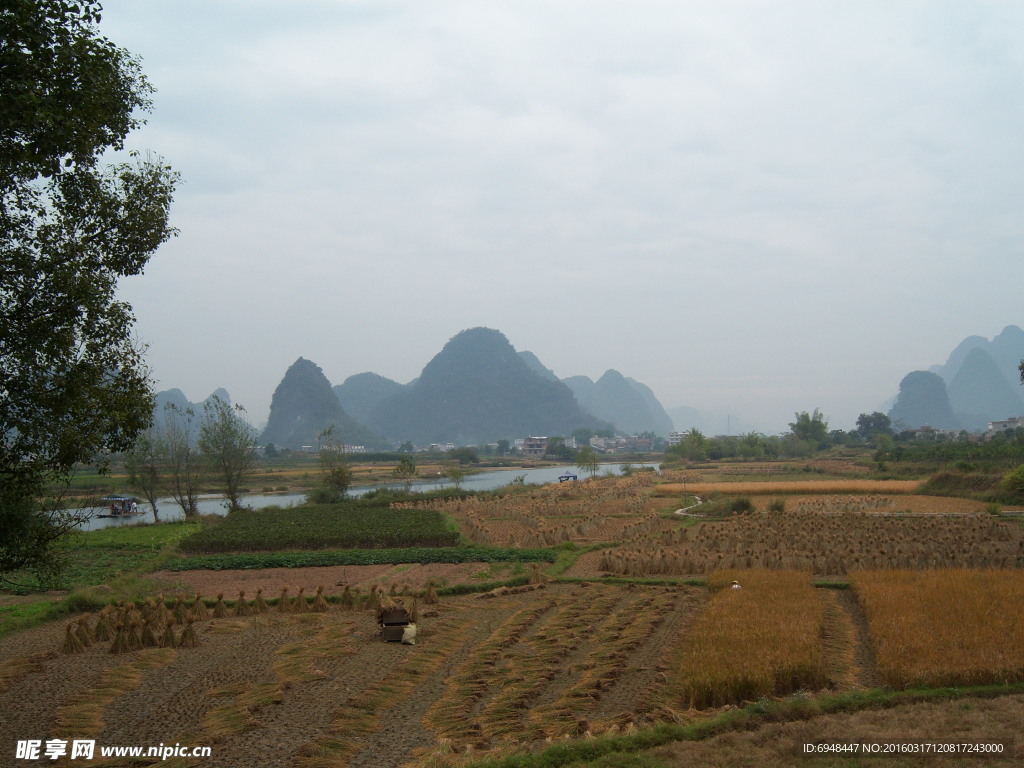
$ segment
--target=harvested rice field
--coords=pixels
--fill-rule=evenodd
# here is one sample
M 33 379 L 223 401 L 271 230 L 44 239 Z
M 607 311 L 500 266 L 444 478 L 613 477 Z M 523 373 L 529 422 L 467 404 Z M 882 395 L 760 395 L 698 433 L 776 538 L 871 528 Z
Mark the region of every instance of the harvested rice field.
M 689 723 L 711 718 L 737 705 L 789 695 L 818 696 L 874 687 L 909 661 L 887 645 L 884 669 L 876 663 L 871 638 L 884 636 L 889 615 L 876 598 L 886 572 L 868 573 L 862 581 L 871 614 L 865 612 L 854 590 L 812 589 L 808 574 L 757 570 L 717 572 L 704 588 L 549 582 L 413 603 L 419 629 L 414 646 L 382 641 L 372 607 L 348 609 L 333 601 L 324 612 L 283 610 L 272 602 L 259 614 L 226 602 L 219 619 L 216 604 L 196 613 L 194 604 L 169 633 L 179 642 L 194 632 L 194 643 L 111 652 L 118 639 L 77 640 L 80 623 L 48 624 L 0 640 L 0 730 L 7 745 L 20 739 L 89 738 L 102 745 L 174 744 L 210 746 L 212 755 L 195 760 L 171 759 L 160 765 L 238 768 L 459 765 L 516 748 L 538 749 L 567 740 L 627 735 L 660 722 Z M 1010 682 L 1024 680 L 1022 614 L 1007 614 L 998 631 L 1015 655 L 990 656 L 990 637 L 965 631 L 956 638 L 961 655 L 976 656 L 980 672 L 992 657 L 992 675 Z M 941 594 L 950 586 L 940 579 L 925 579 L 899 594 L 909 616 L 932 616 L 938 623 L 949 621 Z M 1020 573 L 979 572 L 956 577 L 962 601 L 978 600 L 993 582 L 1018 590 Z M 152 601 L 122 624 L 136 626 L 152 611 L 178 612 L 173 601 Z M 975 735 L 1004 738 L 998 707 Z M 930 660 L 922 682 L 945 682 L 942 657 Z M 86 615 L 84 625 L 98 635 L 99 615 Z M 743 744 L 750 737 L 736 734 L 718 741 Z

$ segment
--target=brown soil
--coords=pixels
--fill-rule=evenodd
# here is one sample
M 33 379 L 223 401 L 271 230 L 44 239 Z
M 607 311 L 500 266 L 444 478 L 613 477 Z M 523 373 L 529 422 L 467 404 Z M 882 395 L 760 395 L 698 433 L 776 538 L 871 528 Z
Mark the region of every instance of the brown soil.
M 201 593 L 205 598 L 211 598 L 222 592 L 226 599 L 234 599 L 241 590 L 250 600 L 254 598 L 257 588 L 262 588 L 265 598 L 276 597 L 285 586 L 294 597 L 299 587 L 304 587 L 307 595 L 312 596 L 320 585 L 328 596 L 341 594 L 346 586 L 366 591 L 376 584 L 389 589 L 392 584 L 417 591 L 425 589 L 427 582 L 432 581 L 439 587 L 457 584 L 496 581 L 508 578 L 513 565 L 504 564 L 465 563 L 461 564 L 424 564 L 279 568 L 231 570 L 156 571 L 151 576 L 166 586 L 160 591 L 165 595 Z
M 705 715 L 664 708 L 665 654 L 687 631 L 705 598 L 700 589 L 553 583 L 538 587 L 448 598 L 433 606 L 420 605 L 419 637 L 416 646 L 382 642 L 371 610 L 291 614 L 274 611 L 258 616 L 197 621 L 201 645 L 164 656 L 154 649 L 111 655 L 109 642 L 97 643 L 78 655 L 60 653 L 66 625 L 55 622 L 0 639 L 0 742 L 10 747 L 20 739 L 95 738 L 98 746 L 176 744 L 212 747 L 212 757 L 168 764 L 204 768 L 301 768 L 325 754 L 331 765 L 382 768 L 421 764 L 452 749 L 497 750 L 514 742 L 540 748 L 552 739 L 627 730 L 665 717 L 689 719 Z M 1024 719 L 1024 697 L 1017 696 L 818 718 L 808 722 L 766 725 L 752 733 L 730 733 L 696 744 L 677 744 L 654 750 L 652 756 L 670 765 L 838 765 L 793 755 L 794 743 L 832 735 L 843 739 L 891 736 L 1003 738 Z M 76 703 L 96 689 L 104 672 L 146 662 L 150 666 L 120 692 L 98 712 L 98 721 L 76 733 L 67 723 Z M 279 582 L 241 579 L 238 573 L 185 573 L 197 577 L 189 584 L 209 595 L 257 582 L 272 594 Z M 535 613 L 495 651 L 494 660 L 477 673 L 481 651 L 525 611 Z M 422 566 L 396 574 L 415 586 L 430 578 L 453 577 L 456 566 Z M 345 578 L 352 584 L 383 583 L 388 570 L 348 568 Z M 499 698 L 531 679 L 542 681 L 503 714 Z M 476 702 L 461 714 L 456 704 L 462 685 L 484 682 Z M 289 587 L 331 580 L 328 575 L 287 572 L 278 575 Z M 609 644 L 642 624 L 633 642 L 609 657 L 615 668 L 603 668 Z M 454 731 L 442 734 L 440 701 L 456 714 Z M 602 670 L 597 685 L 587 688 L 584 682 L 595 669 Z M 859 624 L 856 605 L 844 604 Z M 38 764 L 75 766 L 43 759 Z M 964 765 L 987 765 L 975 758 Z

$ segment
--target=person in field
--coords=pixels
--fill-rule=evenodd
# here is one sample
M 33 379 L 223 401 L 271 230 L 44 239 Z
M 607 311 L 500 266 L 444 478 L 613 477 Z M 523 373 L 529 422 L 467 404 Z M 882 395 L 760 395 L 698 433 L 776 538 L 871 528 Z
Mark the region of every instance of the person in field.
M 731 588 L 734 589 L 741 589 L 741 586 L 736 580 L 732 581 Z

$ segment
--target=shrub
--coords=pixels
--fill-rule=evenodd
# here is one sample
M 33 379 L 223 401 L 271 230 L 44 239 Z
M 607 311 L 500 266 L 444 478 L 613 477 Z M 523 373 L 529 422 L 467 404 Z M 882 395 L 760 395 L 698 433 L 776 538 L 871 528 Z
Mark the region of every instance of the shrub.
M 735 514 L 751 514 L 754 510 L 754 506 L 750 498 L 745 496 L 742 496 L 734 499 L 730 502 L 730 511 Z

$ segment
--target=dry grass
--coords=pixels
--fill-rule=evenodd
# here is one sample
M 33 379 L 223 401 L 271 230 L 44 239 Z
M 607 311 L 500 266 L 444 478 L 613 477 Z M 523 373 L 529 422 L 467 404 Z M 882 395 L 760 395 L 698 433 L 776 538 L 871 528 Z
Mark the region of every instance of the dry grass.
M 755 700 L 762 697 L 790 694 L 800 689 L 817 690 L 827 682 L 826 662 L 822 639 L 826 629 L 826 606 L 805 573 L 790 571 L 717 571 L 708 581 L 715 594 L 684 640 L 674 673 L 680 703 L 689 707 L 706 708 Z M 728 587 L 734 579 L 741 584 L 739 590 Z
M 73 697 L 68 704 L 58 709 L 56 718 L 57 730 L 63 738 L 93 736 L 102 730 L 104 722 L 103 717 L 108 706 L 116 699 L 141 684 L 145 671 L 170 664 L 177 658 L 177 650 L 164 648 L 141 650 L 136 659 L 128 663 L 104 670 L 94 687 Z
M 676 493 L 709 494 L 714 493 L 737 494 L 847 494 L 868 493 L 891 494 L 909 494 L 917 490 L 923 482 L 919 480 L 875 480 L 856 478 L 849 479 L 792 481 L 769 481 L 703 482 L 662 484 L 658 486 L 660 492 L 667 491 Z
M 1024 680 L 1024 574 L 1018 570 L 981 570 L 953 569 L 929 571 L 872 571 L 854 574 L 852 581 L 866 612 L 879 670 L 885 682 L 894 687 L 989 684 Z
M 721 522 L 703 525 L 695 531 L 678 530 L 641 538 L 630 544 L 603 552 L 598 566 L 602 571 L 630 576 L 707 574 L 720 569 L 764 568 L 772 570 L 801 570 L 820 575 L 844 575 L 856 571 L 882 568 L 993 567 L 1007 568 L 1024 566 L 1024 547 L 1019 528 L 986 515 L 928 516 L 896 516 L 849 512 L 787 512 L 774 514 L 739 515 Z

